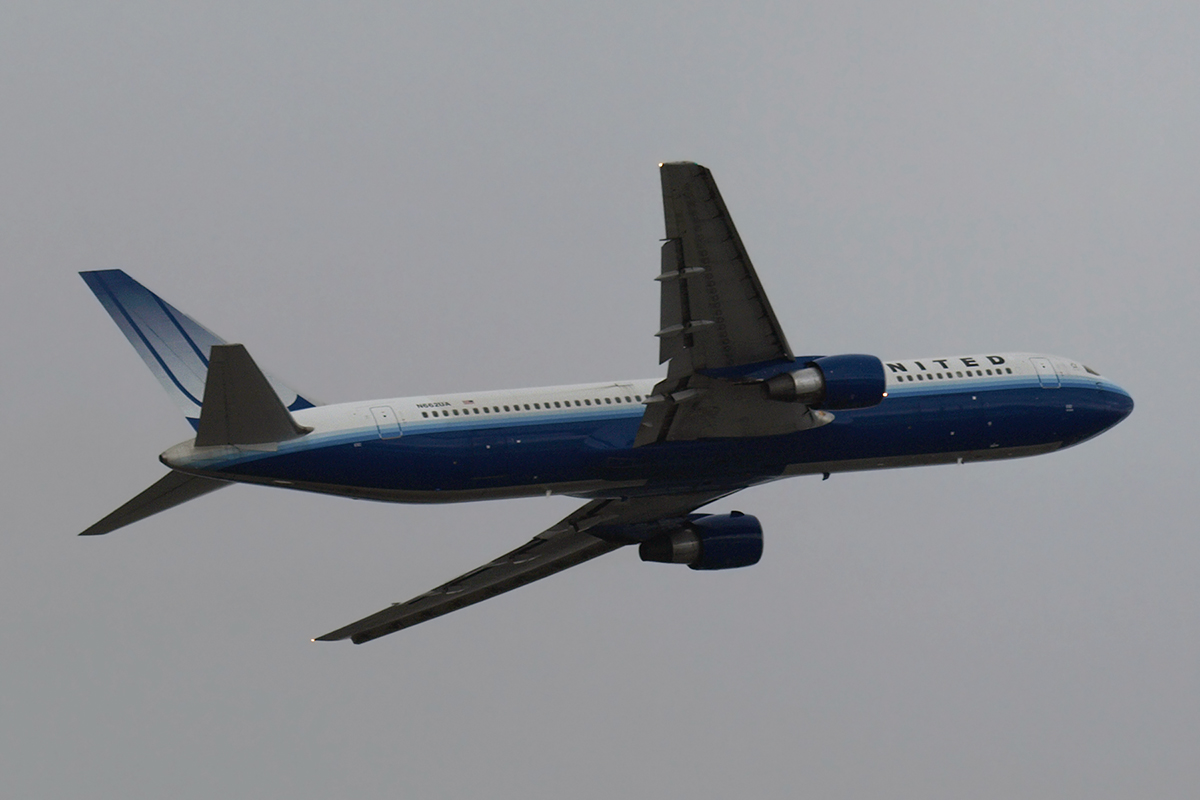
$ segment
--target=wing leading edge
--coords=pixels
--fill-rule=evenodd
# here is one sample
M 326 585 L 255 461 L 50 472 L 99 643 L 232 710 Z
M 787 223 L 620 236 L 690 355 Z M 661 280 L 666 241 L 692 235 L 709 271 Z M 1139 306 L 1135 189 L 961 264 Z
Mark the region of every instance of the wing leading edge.
M 727 489 L 717 492 L 598 500 L 588 503 L 566 518 L 520 547 L 476 569 L 406 602 L 397 604 L 313 640 L 334 641 L 349 639 L 357 645 L 438 617 L 520 587 L 618 549 L 632 540 L 607 539 L 595 534 L 618 534 L 622 528 L 657 525 L 674 518 L 679 518 L 734 490 Z

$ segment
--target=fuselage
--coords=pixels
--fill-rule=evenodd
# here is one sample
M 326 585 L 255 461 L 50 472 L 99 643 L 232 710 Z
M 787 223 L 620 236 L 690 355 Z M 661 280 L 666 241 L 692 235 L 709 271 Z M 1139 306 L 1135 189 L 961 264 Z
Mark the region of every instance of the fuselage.
M 1018 457 L 1043 453 L 1080 443 L 1128 416 L 1134 404 L 1127 392 L 1078 361 L 1023 352 L 885 361 L 887 395 L 877 407 L 835 412 L 830 424 L 785 435 L 664 442 L 637 448 L 632 445 L 655 379 L 386 399 L 321 406 L 292 412 L 297 422 L 313 430 L 299 439 L 263 446 L 196 447 L 191 439 L 167 450 L 160 458 L 173 469 L 225 479 L 394 502 L 446 502 L 552 494 L 592 497 L 633 496 L 671 490 L 735 489 L 790 476 Z

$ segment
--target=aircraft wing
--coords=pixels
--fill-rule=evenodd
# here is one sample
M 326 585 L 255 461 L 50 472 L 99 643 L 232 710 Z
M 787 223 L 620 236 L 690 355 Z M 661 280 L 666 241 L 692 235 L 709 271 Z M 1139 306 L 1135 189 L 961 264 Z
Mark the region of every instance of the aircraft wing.
M 779 359 L 792 359 L 792 353 L 710 171 L 695 163 L 678 162 L 661 164 L 660 171 L 664 209 L 666 240 L 662 248 L 661 293 L 660 363 L 671 360 L 669 376 L 679 377 L 697 370 L 733 367 Z
M 661 283 L 660 362 L 670 361 L 667 379 L 656 385 L 635 441 L 635 447 L 670 440 L 781 434 L 815 426 L 823 421 L 801 405 L 767 401 L 760 386 L 728 379 L 729 370 L 772 362 L 792 362 L 794 357 L 710 171 L 695 163 L 677 162 L 660 165 L 666 235 L 662 251 Z
M 504 593 L 620 548 L 623 544 L 610 541 L 588 532 L 625 526 L 652 525 L 682 516 L 737 489 L 724 490 L 685 494 L 596 500 L 588 503 L 566 518 L 520 547 L 478 568 L 404 603 L 399 603 L 313 640 L 334 641 L 348 639 L 358 645 Z

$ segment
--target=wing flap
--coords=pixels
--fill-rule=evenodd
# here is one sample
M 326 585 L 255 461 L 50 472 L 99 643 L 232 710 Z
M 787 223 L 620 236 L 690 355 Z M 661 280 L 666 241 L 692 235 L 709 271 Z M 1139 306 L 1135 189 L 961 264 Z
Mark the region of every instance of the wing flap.
M 767 399 L 761 384 L 732 382 L 697 374 L 678 379 L 668 378 L 655 386 L 652 402 L 648 404 L 634 441 L 636 447 L 663 441 L 686 441 L 709 438 L 754 437 L 786 434 L 821 426 L 832 421 L 835 417 L 828 412 L 812 409 L 801 403 L 780 402 Z

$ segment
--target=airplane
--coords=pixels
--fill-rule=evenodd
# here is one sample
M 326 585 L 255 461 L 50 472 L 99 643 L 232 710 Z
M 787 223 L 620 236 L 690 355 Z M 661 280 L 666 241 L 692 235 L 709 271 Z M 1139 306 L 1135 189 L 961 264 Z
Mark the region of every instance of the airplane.
M 360 644 L 499 595 L 625 546 L 637 545 L 642 561 L 684 564 L 697 571 L 736 568 L 758 563 L 763 549 L 763 525 L 749 513 L 707 514 L 697 510 L 745 488 L 795 476 L 1014 458 L 1048 453 L 1084 442 L 1130 415 L 1134 402 L 1128 393 L 1081 361 L 1045 354 L 1006 352 L 884 360 L 864 354 L 794 355 L 709 170 L 693 162 L 660 163 L 666 234 L 661 250 L 659 360 L 668 365 L 665 378 L 396 398 L 323 405 L 260 369 L 242 344 L 229 344 L 119 270 L 83 271 L 84 280 L 195 430 L 195 437 L 167 449 L 159 458 L 171 472 L 80 535 L 102 535 L 236 482 L 390 502 L 437 503 L 562 494 L 587 500 L 580 508 L 515 550 L 427 592 L 313 639 Z

